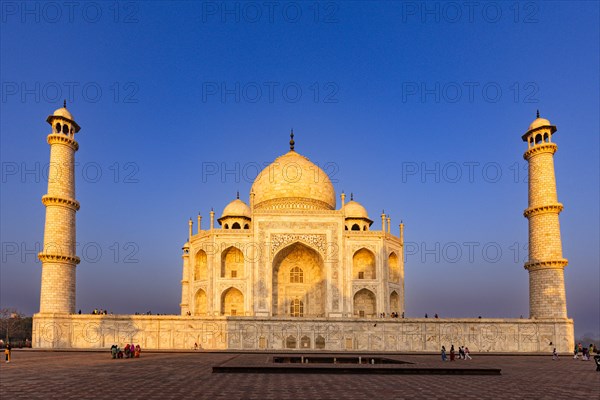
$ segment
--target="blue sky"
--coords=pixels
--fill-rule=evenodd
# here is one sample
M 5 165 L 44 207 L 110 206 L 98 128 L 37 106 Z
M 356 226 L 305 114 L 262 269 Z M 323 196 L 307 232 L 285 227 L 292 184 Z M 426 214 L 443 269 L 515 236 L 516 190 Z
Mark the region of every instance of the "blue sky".
M 2 191 L 1 196 L 1 303 L 29 314 L 38 311 L 41 265 L 35 256 L 43 238 L 44 208 L 39 198 L 46 193 L 45 170 L 49 157 L 46 117 L 66 100 L 80 127 L 76 195 L 82 206 L 76 220 L 81 263 L 77 271 L 77 307 L 86 312 L 98 306 L 119 313 L 145 312 L 178 313 L 180 297 L 181 247 L 187 236 L 187 220 L 201 212 L 206 229 L 211 206 L 218 215 L 238 190 L 245 201 L 258 168 L 287 151 L 290 127 L 295 129 L 296 149 L 329 172 L 337 192 L 352 193 L 367 209 L 379 230 L 381 209 L 390 214 L 396 235 L 400 219 L 406 224 L 406 315 L 514 317 L 528 314 L 528 276 L 522 265 L 527 256 L 527 220 L 521 215 L 527 204 L 525 145 L 520 139 L 538 110 L 557 127 L 555 162 L 559 201 L 566 205 L 561 217 L 564 256 L 570 260 L 565 272 L 569 316 L 575 319 L 576 334 L 600 334 L 599 211 L 599 7 L 597 2 L 273 2 L 159 2 L 7 2 L 2 3 L 0 33 Z

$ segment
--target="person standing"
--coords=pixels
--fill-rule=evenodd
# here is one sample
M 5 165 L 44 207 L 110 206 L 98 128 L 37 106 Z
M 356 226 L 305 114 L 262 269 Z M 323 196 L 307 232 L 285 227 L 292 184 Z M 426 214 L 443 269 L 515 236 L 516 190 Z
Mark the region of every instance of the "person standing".
M 554 348 L 553 351 L 553 360 L 558 360 L 558 354 L 556 348 Z
M 468 357 L 468 359 L 472 360 L 468 347 L 465 347 L 464 349 L 464 353 L 465 361 Z
M 445 346 L 442 346 L 441 351 L 441 355 L 442 361 L 446 361 L 447 359 Z
M 11 359 L 11 350 L 12 348 L 9 342 L 7 342 L 5 347 L 5 351 L 6 363 L 10 363 Z
M 112 359 L 116 359 L 117 357 L 117 345 L 115 344 L 114 343 L 111 347 L 111 351 Z
M 578 359 L 578 345 L 576 344 L 574 348 L 574 355 L 573 359 Z
M 453 344 L 451 345 L 450 354 L 450 361 L 455 361 L 455 350 Z

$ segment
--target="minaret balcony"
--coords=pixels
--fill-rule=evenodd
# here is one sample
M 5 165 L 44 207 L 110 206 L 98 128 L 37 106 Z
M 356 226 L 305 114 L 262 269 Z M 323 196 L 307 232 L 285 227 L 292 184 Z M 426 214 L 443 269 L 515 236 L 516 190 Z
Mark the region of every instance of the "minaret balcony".
M 542 144 L 537 144 L 530 148 L 524 153 L 523 158 L 527 160 L 528 159 L 538 154 L 547 153 L 554 154 L 557 150 L 558 146 L 554 143 L 544 143 Z
M 563 203 L 554 203 L 556 204 L 542 205 L 544 206 L 531 207 L 527 209 L 523 212 L 524 217 L 528 218 L 532 216 L 547 213 L 554 213 L 559 214 L 563 209 Z
M 565 267 L 568 263 L 568 259 L 560 258 L 562 259 L 546 260 L 542 260 L 544 261 L 539 260 L 529 261 L 525 263 L 524 268 L 530 272 L 545 269 L 561 269 Z
M 80 263 L 80 258 L 76 256 L 64 255 L 58 254 L 44 253 L 42 252 L 38 254 L 38 257 L 42 263 L 49 262 L 75 264 L 75 265 Z
M 71 199 L 61 197 L 57 196 L 45 195 L 42 198 L 42 202 L 45 206 L 54 205 L 58 205 L 67 207 L 77 211 L 80 209 L 80 205 L 78 201 Z
M 53 144 L 64 144 L 69 146 L 75 151 L 77 151 L 79 147 L 78 143 L 71 137 L 67 136 L 63 134 L 51 133 L 53 134 L 48 135 L 47 140 L 48 144 L 52 145 Z

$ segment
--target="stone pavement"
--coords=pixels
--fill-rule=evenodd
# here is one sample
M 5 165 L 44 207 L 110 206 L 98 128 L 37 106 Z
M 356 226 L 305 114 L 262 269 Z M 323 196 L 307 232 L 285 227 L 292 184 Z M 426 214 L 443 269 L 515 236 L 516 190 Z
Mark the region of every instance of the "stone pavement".
M 575 360 L 568 356 L 561 356 L 560 361 L 553 361 L 551 355 L 535 356 L 473 355 L 473 361 L 458 360 L 451 364 L 468 363 L 474 367 L 502 368 L 502 376 L 409 375 L 351 375 L 219 373 L 211 373 L 212 366 L 230 361 L 239 356 L 235 353 L 184 352 L 176 353 L 143 353 L 140 359 L 111 360 L 109 352 L 55 352 L 24 350 L 14 350 L 12 363 L 0 363 L 0 396 L 1 400 L 20 399 L 174 399 L 218 398 L 237 399 L 383 399 L 392 398 L 421 399 L 600 399 L 600 372 L 595 372 L 595 362 Z M 441 366 L 437 355 L 397 355 L 397 358 L 425 366 Z M 268 354 L 259 354 L 257 358 L 268 358 Z

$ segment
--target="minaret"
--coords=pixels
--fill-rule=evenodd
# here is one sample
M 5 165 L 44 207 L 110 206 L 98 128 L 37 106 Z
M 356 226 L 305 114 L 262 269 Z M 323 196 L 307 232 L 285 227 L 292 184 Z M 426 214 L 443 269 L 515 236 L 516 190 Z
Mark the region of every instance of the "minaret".
M 47 136 L 47 141 L 50 146 L 50 160 L 48 178 L 48 193 L 42 197 L 42 202 L 46 207 L 46 214 L 43 251 L 37 255 L 42 263 L 42 277 L 40 299 L 40 313 L 75 313 L 76 295 L 76 276 L 75 267 L 81 260 L 75 255 L 76 249 L 76 213 L 80 207 L 79 203 L 75 200 L 75 188 L 74 155 L 79 146 L 75 139 L 75 134 L 81 129 L 67 109 L 65 102 L 63 107 L 58 109 L 46 119 L 51 126 L 53 131 Z
M 566 299 L 564 280 L 564 268 L 568 262 L 562 255 L 562 248 L 559 223 L 559 214 L 564 206 L 558 202 L 557 197 L 553 155 L 557 150 L 557 145 L 552 142 L 552 135 L 558 130 L 547 119 L 539 118 L 539 110 L 536 118 L 522 138 L 528 144 L 528 148 L 523 157 L 529 164 L 529 193 L 528 208 L 524 211 L 524 215 L 529 221 L 529 258 L 524 267 L 529 271 L 530 318 L 542 319 L 547 318 L 567 318 Z
M 182 285 L 182 294 L 180 306 L 181 311 L 181 315 L 186 315 L 190 311 L 189 306 L 189 289 L 190 249 L 190 243 L 186 242 L 182 248 L 182 253 L 183 265 L 181 285 Z

